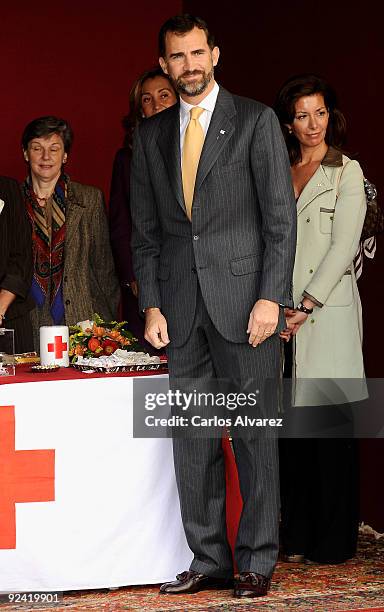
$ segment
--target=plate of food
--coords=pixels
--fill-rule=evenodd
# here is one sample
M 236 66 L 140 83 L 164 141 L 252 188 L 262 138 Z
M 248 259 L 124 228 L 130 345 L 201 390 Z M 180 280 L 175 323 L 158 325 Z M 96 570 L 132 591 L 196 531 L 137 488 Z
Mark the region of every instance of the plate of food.
M 52 364 L 48 365 L 35 365 L 31 366 L 30 371 L 34 373 L 46 373 L 55 372 L 59 370 L 60 366 L 55 364 Z
M 107 373 L 153 371 L 167 371 L 167 361 L 165 357 L 151 356 L 145 352 L 129 351 L 118 349 L 111 355 L 105 355 L 98 357 L 89 357 L 77 356 L 76 360 L 70 365 L 76 369 L 87 373 L 96 372 Z
M 167 372 L 168 370 L 167 364 L 162 362 L 157 364 L 145 364 L 141 365 L 137 364 L 116 366 L 94 366 L 74 363 L 70 365 L 75 369 L 87 373 L 92 373 L 96 372 L 103 373 L 118 373 L 120 372 L 125 373 L 129 372 L 152 371 L 162 371 Z
M 14 360 L 16 365 L 29 364 L 38 364 L 40 361 L 40 357 L 36 354 L 38 353 L 34 351 L 32 352 L 22 353 L 14 355 Z

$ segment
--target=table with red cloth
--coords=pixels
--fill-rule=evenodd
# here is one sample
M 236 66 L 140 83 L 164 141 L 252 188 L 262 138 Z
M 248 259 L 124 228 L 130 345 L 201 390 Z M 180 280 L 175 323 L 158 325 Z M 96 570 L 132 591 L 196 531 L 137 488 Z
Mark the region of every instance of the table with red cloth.
M 175 574 L 189 567 L 192 555 L 186 541 L 182 525 L 174 472 L 171 438 L 140 439 L 132 436 L 133 385 L 138 376 L 159 380 L 166 378 L 168 374 L 152 372 L 104 374 L 86 374 L 68 367 L 53 373 L 32 373 L 29 365 L 18 365 L 14 377 L 0 377 L 0 591 L 54 591 L 159 583 L 174 578 Z M 233 545 L 241 505 L 236 471 L 232 452 L 227 440 L 223 442 L 227 468 L 227 491 L 228 536 Z

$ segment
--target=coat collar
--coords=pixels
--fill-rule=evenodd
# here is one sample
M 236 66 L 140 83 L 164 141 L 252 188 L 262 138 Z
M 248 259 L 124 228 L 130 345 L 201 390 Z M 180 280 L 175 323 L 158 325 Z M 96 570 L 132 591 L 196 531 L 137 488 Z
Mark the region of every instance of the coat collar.
M 220 87 L 215 107 L 203 147 L 196 178 L 195 193 L 198 191 L 218 157 L 229 141 L 235 129 L 231 119 L 236 113 L 233 97 L 228 91 Z M 177 200 L 185 212 L 185 206 L 182 183 L 181 168 L 180 135 L 180 105 L 179 103 L 159 114 L 160 124 L 158 142 L 168 172 L 169 178 Z
M 175 196 L 179 204 L 185 211 L 185 207 L 182 184 L 181 169 L 180 138 L 180 102 L 163 111 L 158 115 L 153 118 L 155 119 L 158 117 L 160 123 L 158 141 L 159 146 L 165 165 L 167 169 L 170 182 L 174 191 Z M 147 121 L 151 121 L 150 117 Z
M 67 205 L 69 204 L 70 207 L 75 206 L 82 207 L 80 208 L 85 208 L 86 206 L 80 184 L 75 182 L 70 181 L 68 182 L 67 201 Z
M 343 165 L 343 156 L 341 151 L 331 146 L 329 146 L 327 151 L 321 163 L 322 166 L 339 167 Z
M 233 97 L 229 92 L 220 87 L 214 112 L 213 113 L 202 151 L 197 172 L 195 188 L 195 193 L 200 188 L 207 175 L 223 150 L 227 145 L 234 131 L 234 125 L 231 119 L 236 113 Z
M 83 195 L 79 189 L 77 184 L 69 181 L 66 203 L 66 235 L 65 240 L 66 244 L 65 249 L 69 249 L 74 238 L 78 236 L 79 223 L 87 204 L 84 203 Z
M 297 204 L 297 213 L 299 214 L 318 196 L 325 192 L 333 190 L 334 187 L 328 175 L 327 168 L 335 168 L 343 166 L 343 160 L 341 151 L 330 146 L 327 151 L 319 167 L 305 186 L 299 197 Z

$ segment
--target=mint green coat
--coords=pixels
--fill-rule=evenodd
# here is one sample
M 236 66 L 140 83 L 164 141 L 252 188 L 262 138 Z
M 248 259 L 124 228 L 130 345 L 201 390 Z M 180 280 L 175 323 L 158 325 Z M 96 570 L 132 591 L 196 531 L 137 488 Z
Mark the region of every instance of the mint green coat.
M 294 304 L 298 303 L 305 293 L 324 305 L 315 309 L 300 329 L 293 344 L 294 356 L 293 376 L 295 380 L 293 387 L 293 405 L 313 405 L 336 404 L 363 399 L 366 395 L 362 349 L 362 309 L 352 261 L 357 251 L 366 211 L 366 201 L 361 168 L 357 161 L 352 160 L 330 147 L 320 166 L 303 190 L 297 202 L 298 226 L 297 246 L 293 280 Z

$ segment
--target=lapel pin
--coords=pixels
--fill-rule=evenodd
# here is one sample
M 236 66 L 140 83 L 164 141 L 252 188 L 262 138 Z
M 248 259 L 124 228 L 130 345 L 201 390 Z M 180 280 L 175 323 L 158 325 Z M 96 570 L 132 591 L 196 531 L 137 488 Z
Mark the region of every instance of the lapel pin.
M 225 130 L 220 130 L 220 134 L 223 134 L 221 135 L 225 134 Z

